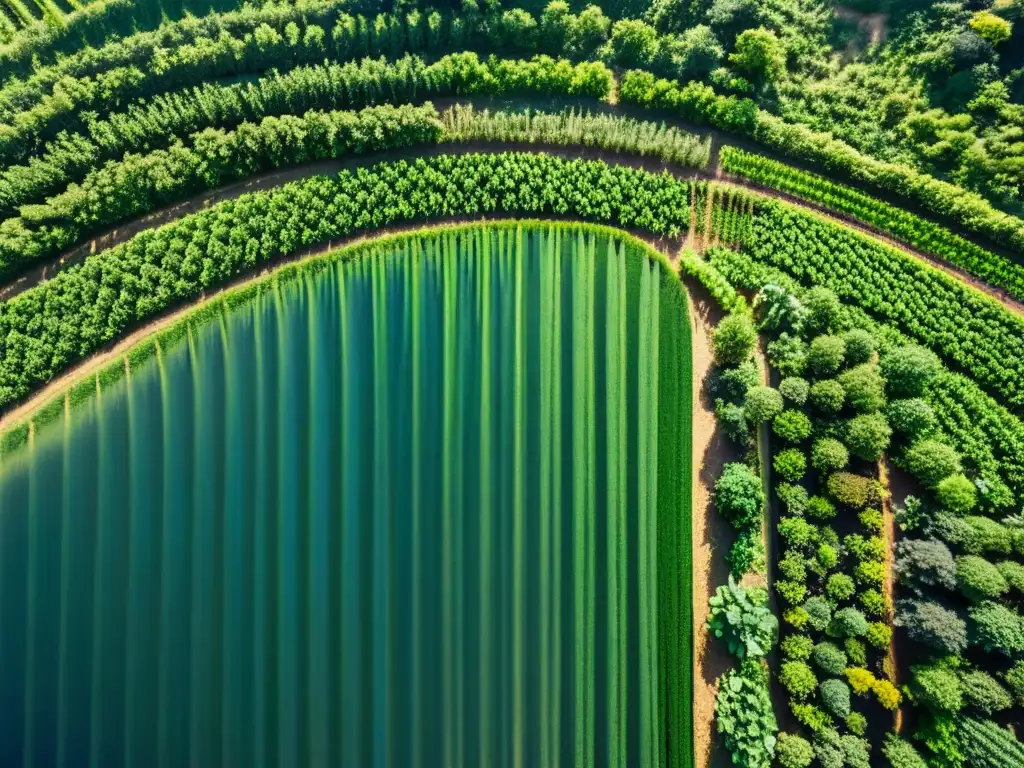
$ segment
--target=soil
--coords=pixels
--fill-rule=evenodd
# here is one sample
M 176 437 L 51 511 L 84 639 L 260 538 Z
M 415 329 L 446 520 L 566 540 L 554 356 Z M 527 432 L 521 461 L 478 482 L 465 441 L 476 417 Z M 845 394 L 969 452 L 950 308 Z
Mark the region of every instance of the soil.
M 725 558 L 734 538 L 731 526 L 714 510 L 710 492 L 725 463 L 742 459 L 739 450 L 719 431 L 707 385 L 712 364 L 711 330 L 725 314 L 698 282 L 685 279 L 691 301 L 691 321 L 693 329 L 693 383 L 694 387 L 693 440 L 693 498 L 692 521 L 694 675 L 693 722 L 695 766 L 714 768 L 730 765 L 730 758 L 714 731 L 714 709 L 718 678 L 735 664 L 724 645 L 708 635 L 705 626 L 707 602 L 717 587 L 728 580 L 728 569 Z

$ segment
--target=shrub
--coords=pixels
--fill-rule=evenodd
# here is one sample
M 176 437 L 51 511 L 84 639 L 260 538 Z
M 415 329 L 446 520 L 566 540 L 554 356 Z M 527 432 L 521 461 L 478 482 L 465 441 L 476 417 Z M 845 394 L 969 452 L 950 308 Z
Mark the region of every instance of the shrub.
M 853 595 L 855 591 L 855 587 L 853 579 L 849 576 L 841 573 L 831 575 L 827 582 L 826 589 L 828 596 L 837 602 L 841 602 L 850 599 Z
M 826 543 L 820 543 L 816 553 L 816 561 L 820 567 L 819 573 L 824 573 L 834 568 L 838 565 L 838 550 L 833 546 Z
M 986 602 L 968 609 L 971 623 L 971 642 L 987 651 L 998 651 L 1008 656 L 1013 656 L 1024 651 L 1024 621 L 1015 611 L 1008 607 L 994 602 Z
M 814 409 L 826 415 L 834 415 L 841 411 L 845 403 L 845 391 L 838 381 L 830 379 L 816 382 L 811 385 L 809 392 L 809 402 Z
M 734 764 L 751 768 L 764 768 L 769 765 L 774 753 L 777 729 L 768 687 L 768 673 L 760 661 L 747 658 L 738 669 L 730 670 L 720 679 L 715 709 L 717 729 L 731 755 Z
M 797 631 L 802 631 L 806 628 L 808 621 L 808 617 L 806 611 L 801 607 L 795 607 L 783 611 L 783 620 Z
M 804 519 L 799 517 L 784 517 L 779 522 L 777 530 L 779 534 L 791 548 L 807 551 L 810 547 L 816 543 L 818 536 L 818 530 Z
M 962 694 L 959 680 L 955 672 L 940 665 L 915 665 L 911 667 L 912 679 L 910 688 L 916 700 L 936 713 L 956 714 L 963 707 Z
M 849 715 L 851 710 L 850 703 L 850 688 L 843 680 L 833 679 L 822 681 L 820 688 L 822 703 L 826 711 L 838 718 L 843 719 Z
M 653 61 L 658 52 L 659 44 L 658 33 L 653 27 L 638 19 L 625 19 L 614 22 L 612 26 L 611 38 L 609 42 L 615 61 L 621 65 L 628 67 L 648 67 Z
M 974 484 L 963 474 L 957 474 L 946 477 L 937 484 L 935 491 L 937 500 L 941 506 L 956 514 L 964 514 L 974 508 L 977 503 L 977 490 Z
M 818 379 L 833 375 L 842 367 L 845 357 L 845 344 L 840 337 L 828 335 L 815 337 L 808 348 L 806 362 L 809 372 Z
M 967 627 L 965 622 L 953 611 L 947 609 L 936 602 L 912 600 L 903 600 L 898 603 L 894 623 L 906 629 L 911 640 L 927 645 L 944 654 L 959 655 L 967 646 Z
M 840 735 L 840 746 L 843 757 L 843 764 L 849 768 L 871 768 L 870 759 L 870 746 L 867 740 L 849 734 Z
M 845 674 L 851 688 L 858 695 L 865 695 L 870 691 L 872 691 L 877 681 L 873 674 L 869 670 L 859 667 L 852 667 L 845 670 Z
M 765 569 L 764 552 L 760 528 L 756 527 L 745 528 L 740 531 L 733 543 L 727 556 L 731 573 L 739 576 L 749 572 L 761 572 Z
M 846 394 L 846 402 L 854 409 L 862 413 L 868 413 L 882 409 L 886 405 L 885 392 L 885 383 L 877 366 L 871 363 L 865 363 L 849 370 L 840 375 L 838 379 Z
M 724 317 L 715 329 L 713 336 L 713 354 L 716 363 L 721 366 L 737 366 L 749 360 L 757 340 L 757 335 L 752 318 L 747 312 L 734 312 Z
M 782 577 L 790 581 L 802 582 L 806 581 L 806 560 L 803 555 L 796 551 L 791 550 L 778 560 L 778 570 Z
M 894 430 L 903 434 L 912 440 L 927 436 L 935 430 L 937 424 L 937 420 L 934 410 L 925 400 L 918 398 L 896 400 L 890 403 L 886 411 L 889 422 Z
M 997 599 L 1009 589 L 1008 584 L 995 565 L 978 556 L 969 555 L 956 558 L 956 584 L 958 591 L 973 602 L 978 602 Z
M 903 539 L 895 545 L 895 571 L 899 581 L 920 594 L 923 587 L 940 587 L 951 590 L 956 587 L 956 563 L 951 552 L 946 544 L 934 538 L 926 539 Z
M 736 527 L 746 527 L 760 522 L 764 503 L 764 495 L 761 480 L 745 464 L 734 462 L 725 464 L 722 473 L 715 485 L 714 498 L 718 511 Z
M 885 650 L 891 645 L 893 631 L 890 626 L 882 622 L 871 622 L 868 627 L 865 637 L 868 644 L 879 650 Z
M 937 356 L 931 351 L 915 345 L 910 345 L 897 348 L 882 356 L 879 365 L 888 385 L 888 390 L 892 395 L 900 397 L 919 397 L 923 392 L 926 385 L 940 373 L 941 365 Z
M 964 706 L 977 710 L 987 715 L 1008 709 L 1013 706 L 1013 696 L 989 674 L 983 671 L 976 670 L 960 673 L 960 683 L 964 701 Z
M 756 588 L 748 590 L 738 585 L 730 575 L 728 584 L 719 586 L 709 601 L 710 613 L 707 620 L 708 629 L 718 638 L 726 642 L 729 652 L 742 660 L 748 657 L 761 658 L 769 652 L 778 638 L 778 621 L 767 605 L 767 593 L 762 589 Z
M 845 441 L 848 448 L 853 455 L 868 461 L 877 461 L 887 449 L 890 443 L 892 432 L 884 415 L 880 413 L 869 413 L 856 416 L 847 423 L 845 433 Z
M 776 493 L 779 499 L 785 506 L 788 514 L 800 516 L 804 514 L 809 500 L 807 491 L 803 486 L 786 483 L 781 483 L 776 486 Z
M 814 441 L 811 452 L 811 463 L 814 468 L 825 473 L 833 472 L 843 468 L 849 463 L 849 453 L 843 443 L 833 438 L 825 438 Z
M 962 467 L 959 454 L 949 445 L 930 439 L 923 439 L 915 442 L 906 450 L 903 459 L 908 471 L 921 481 L 925 486 L 933 488 L 942 480 L 952 475 L 962 473 Z
M 808 624 L 817 631 L 824 631 L 832 620 L 832 608 L 829 601 L 819 596 L 813 596 L 804 603 L 803 607 L 807 614 L 808 618 Z
M 806 459 L 803 453 L 797 449 L 786 449 L 777 454 L 773 461 L 773 467 L 776 473 L 783 479 L 790 482 L 795 482 L 801 479 L 804 475 L 806 471 Z
M 881 511 L 873 508 L 862 509 L 858 514 L 858 519 L 862 526 L 869 531 L 877 534 L 882 532 L 884 524 L 883 516 Z
M 815 666 L 828 676 L 836 676 L 841 675 L 847 666 L 847 655 L 833 643 L 825 641 L 814 646 L 811 658 Z
M 858 365 L 870 362 L 876 350 L 876 344 L 873 336 L 868 332 L 862 329 L 853 329 L 843 335 L 847 362 L 851 365 Z
M 790 443 L 799 443 L 805 440 L 810 436 L 812 427 L 810 421 L 806 415 L 796 409 L 785 410 L 773 419 L 773 432 L 781 439 Z
M 827 499 L 821 496 L 813 496 L 808 501 L 806 513 L 808 517 L 818 520 L 832 520 L 837 514 L 835 506 Z
M 803 406 L 808 399 L 810 386 L 806 379 L 794 376 L 789 376 L 781 381 L 778 388 L 784 399 L 788 400 L 798 406 Z
M 1010 588 L 1018 592 L 1024 592 L 1024 565 L 1011 561 L 1003 561 L 996 566 Z
M 847 472 L 839 472 L 829 476 L 826 482 L 827 491 L 837 502 L 854 509 L 860 509 L 867 506 L 880 504 L 882 500 L 882 490 L 880 484 L 875 480 Z
M 858 666 L 863 666 L 867 663 L 866 658 L 866 646 L 863 641 L 857 638 L 846 638 L 843 644 L 846 653 L 851 664 Z
M 965 547 L 971 546 L 976 547 L 977 552 L 967 552 L 972 555 L 982 552 L 994 552 L 1002 554 L 1009 554 L 1012 550 L 1012 539 L 1010 531 L 1007 527 L 992 519 L 979 516 L 969 516 L 962 519 L 970 527 L 971 539 Z
M 814 705 L 790 701 L 790 707 L 796 720 L 815 733 L 827 728 L 831 728 L 833 722 L 831 717 Z
M 750 428 L 747 423 L 743 407 L 718 398 L 715 403 L 715 410 L 716 418 L 727 438 L 737 444 L 744 445 L 750 438 Z
M 781 666 L 779 680 L 793 698 L 802 702 L 812 695 L 817 687 L 817 678 L 811 669 L 805 662 L 795 661 L 785 661 Z
M 815 647 L 812 639 L 806 635 L 800 634 L 793 634 L 786 637 L 780 645 L 781 650 L 785 658 L 789 660 L 800 661 L 806 661 L 811 658 L 812 653 Z
M 858 736 L 862 736 L 865 732 L 867 727 L 867 720 L 861 713 L 855 712 L 851 712 L 845 719 L 845 723 L 850 732 Z
M 760 374 L 755 363 L 751 360 L 747 360 L 734 367 L 717 368 L 711 380 L 711 392 L 716 396 L 732 402 L 742 402 L 747 392 L 750 388 L 758 385 L 760 381 Z
M 828 629 L 828 634 L 833 637 L 862 637 L 867 633 L 868 623 L 862 612 L 852 607 L 846 607 L 835 612 L 833 619 Z
M 802 602 L 806 596 L 807 588 L 805 584 L 790 581 L 778 580 L 775 585 L 777 594 L 786 602 L 791 605 L 795 605 Z
M 902 697 L 895 685 L 888 680 L 883 679 L 876 681 L 873 691 L 880 705 L 887 710 L 895 710 L 900 704 Z
M 793 735 L 786 733 L 780 733 L 776 744 L 775 757 L 777 765 L 781 768 L 808 768 L 814 760 L 814 753 L 810 743 L 799 735 Z
M 877 589 L 866 589 L 858 595 L 858 601 L 866 615 L 881 618 L 885 616 L 886 610 L 886 603 L 883 594 Z
M 990 720 L 980 720 L 965 717 L 958 721 L 965 760 L 965 764 L 973 768 L 1018 768 L 1024 764 L 1024 744 L 1006 727 Z
M 1004 675 L 1004 679 L 1018 706 L 1024 707 L 1024 661 L 1017 661 Z
M 889 762 L 891 768 L 930 768 L 911 743 L 890 732 L 886 736 L 882 749 L 883 754 Z
M 782 411 L 784 405 L 782 395 L 775 389 L 769 386 L 759 385 L 749 389 L 745 395 L 744 406 L 747 419 L 754 425 L 760 424 L 771 420 Z
M 784 377 L 798 377 L 803 375 L 806 368 L 807 346 L 803 340 L 784 332 L 778 338 L 768 343 L 766 351 L 769 364 Z
M 884 566 L 882 562 L 866 560 L 857 564 L 854 570 L 854 576 L 856 581 L 863 585 L 870 587 L 881 587 L 884 580 Z

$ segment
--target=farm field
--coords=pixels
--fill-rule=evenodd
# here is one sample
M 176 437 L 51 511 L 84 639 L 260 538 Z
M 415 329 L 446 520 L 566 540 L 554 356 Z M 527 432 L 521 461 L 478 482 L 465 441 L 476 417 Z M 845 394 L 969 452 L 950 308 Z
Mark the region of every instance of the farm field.
M 270 754 L 285 764 L 476 763 L 511 754 L 528 763 L 687 764 L 668 753 L 688 749 L 689 589 L 688 551 L 689 329 L 684 291 L 641 244 L 599 230 L 538 224 L 441 229 L 349 249 L 244 289 L 124 356 L 121 374 L 89 378 L 64 397 L 56 418 L 0 463 L 0 611 L 5 627 L 0 680 L 6 723 L 0 742 L 4 764 L 62 764 L 90 754 L 105 763 L 251 762 Z M 91 701 L 87 719 L 78 715 L 81 700 Z
M 263 765 L 836 768 L 1019 768 L 1024 736 L 1024 0 L 0 0 L 0 765 Z

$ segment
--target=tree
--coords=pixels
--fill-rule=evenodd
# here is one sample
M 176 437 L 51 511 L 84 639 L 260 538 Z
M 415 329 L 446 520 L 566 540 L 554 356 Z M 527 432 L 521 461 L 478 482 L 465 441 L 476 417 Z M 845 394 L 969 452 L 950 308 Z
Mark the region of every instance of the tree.
M 836 717 L 842 719 L 849 715 L 851 710 L 850 703 L 850 687 L 840 679 L 830 679 L 822 682 L 820 686 L 820 693 L 823 705 L 826 710 Z
M 747 361 L 750 357 L 757 340 L 757 334 L 750 316 L 745 313 L 734 312 L 725 317 L 718 325 L 714 331 L 713 342 L 715 362 L 722 366 L 735 366 Z
M 782 375 L 788 377 L 801 376 L 805 373 L 807 358 L 807 344 L 801 339 L 784 331 L 778 338 L 770 342 L 767 346 L 767 357 L 770 365 Z
M 796 409 L 785 410 L 774 418 L 772 428 L 774 433 L 785 442 L 794 443 L 801 443 L 810 436 L 812 427 L 809 418 L 804 414 Z
M 715 371 L 711 383 L 711 389 L 714 394 L 731 402 L 742 402 L 748 390 L 758 384 L 760 380 L 760 374 L 755 363 L 748 359 L 734 367 L 719 368 Z
M 777 739 L 775 759 L 780 768 L 808 768 L 814 760 L 814 751 L 809 742 L 800 736 L 786 733 L 781 733 Z
M 918 397 L 923 393 L 924 389 L 940 372 L 941 366 L 937 356 L 931 351 L 915 344 L 897 348 L 882 357 L 880 361 L 881 371 L 887 382 L 889 394 L 898 397 Z
M 784 46 L 773 31 L 762 27 L 755 29 L 746 29 L 736 37 L 735 50 L 730 56 L 730 62 L 738 69 L 757 81 L 769 83 L 777 81 L 785 74 L 786 56 Z
M 842 367 L 845 357 L 845 343 L 839 336 L 823 335 L 813 339 L 808 349 L 806 361 L 807 366 L 812 375 L 819 378 L 833 375 Z
M 780 478 L 788 482 L 797 482 L 803 477 L 806 471 L 806 459 L 804 454 L 800 450 L 791 448 L 782 451 L 775 456 L 773 462 L 773 468 Z
M 590 4 L 578 15 L 575 26 L 576 30 L 577 50 L 578 55 L 584 58 L 589 58 L 607 39 L 611 22 L 599 6 Z
M 838 573 L 830 576 L 827 581 L 826 586 L 827 593 L 832 600 L 839 602 L 850 599 L 853 595 L 855 591 L 855 585 L 853 580 L 848 574 Z
M 575 26 L 576 19 L 567 3 L 563 0 L 552 0 L 542 11 L 540 17 L 540 37 L 544 51 L 571 51 L 575 44 L 576 31 Z
M 997 568 L 1011 589 L 1024 594 L 1024 565 L 1013 561 L 1004 561 L 997 564 Z
M 960 683 L 965 706 L 976 710 L 989 716 L 997 712 L 1008 709 L 1013 706 L 1013 698 L 1010 694 L 996 679 L 986 672 L 979 670 L 960 672 Z
M 867 633 L 868 623 L 862 612 L 852 607 L 847 607 L 836 611 L 827 632 L 831 637 L 862 637 Z
M 803 303 L 807 311 L 806 329 L 810 334 L 833 334 L 839 327 L 842 310 L 842 306 L 836 294 L 831 290 L 823 286 L 815 286 L 806 291 L 803 297 Z
M 839 382 L 835 380 L 822 380 L 811 385 L 809 393 L 809 401 L 812 407 L 823 414 L 832 415 L 840 412 L 845 402 L 845 391 Z
M 1024 707 L 1024 661 L 1017 661 L 1004 675 L 1004 679 L 1015 700 L 1019 706 Z
M 964 514 L 973 509 L 977 504 L 977 487 L 963 474 L 949 475 L 939 482 L 935 490 L 937 500 L 942 507 L 956 514 Z
M 501 18 L 502 44 L 510 50 L 525 52 L 535 50 L 538 33 L 538 26 L 536 21 L 530 13 L 520 8 L 513 8 L 503 12 Z
M 939 587 L 951 590 L 956 588 L 956 563 L 949 548 L 945 543 L 933 538 L 926 539 L 905 539 L 898 542 L 895 549 L 895 571 L 900 583 L 911 588 L 920 595 L 924 587 Z
M 937 419 L 931 406 L 921 398 L 909 398 L 892 401 L 889 405 L 886 412 L 890 423 L 894 430 L 903 434 L 912 440 L 927 436 L 933 432 L 937 424 Z
M 879 371 L 878 366 L 872 363 L 865 363 L 843 373 L 838 379 L 845 392 L 846 401 L 853 409 L 862 413 L 868 413 L 882 409 L 885 405 L 885 383 Z
M 1015 611 L 1008 607 L 994 602 L 986 602 L 968 609 L 971 623 L 971 644 L 980 645 L 985 651 L 998 651 L 1008 656 L 1013 656 L 1024 652 L 1024 621 Z
M 882 490 L 878 481 L 848 472 L 838 472 L 829 476 L 826 482 L 827 491 L 837 502 L 854 509 L 860 509 L 867 506 L 880 504 L 882 497 Z
M 704 25 L 696 25 L 682 32 L 676 47 L 676 53 L 679 57 L 678 74 L 683 77 L 701 79 L 705 77 L 718 66 L 725 52 L 711 28 Z
M 900 600 L 898 605 L 893 625 L 905 628 L 911 640 L 927 645 L 944 654 L 957 655 L 963 652 L 967 646 L 967 625 L 956 613 L 935 602 L 919 600 Z
M 753 424 L 760 424 L 771 420 L 783 410 L 784 405 L 782 395 L 774 388 L 762 385 L 753 387 L 748 390 L 745 397 L 744 406 L 747 419 Z
M 715 707 L 717 728 L 722 735 L 725 747 L 731 752 L 733 764 L 752 768 L 769 766 L 774 753 L 778 728 L 774 714 L 768 686 L 769 680 L 767 670 L 759 660 L 747 659 L 737 668 L 720 677 Z
M 725 464 L 722 473 L 715 485 L 715 503 L 717 508 L 734 526 L 741 527 L 748 526 L 760 522 L 764 503 L 764 495 L 761 480 L 745 464 L 734 462 Z
M 905 452 L 903 460 L 907 470 L 928 487 L 935 488 L 941 480 L 951 475 L 962 473 L 962 467 L 960 457 L 954 448 L 944 443 L 930 439 L 922 439 L 912 444 Z
M 1012 29 L 1011 23 L 987 10 L 983 10 L 974 14 L 968 25 L 980 36 L 994 45 L 998 45 L 1010 38 Z
M 707 620 L 708 629 L 718 638 L 726 642 L 730 653 L 741 659 L 764 657 L 771 649 L 778 639 L 778 620 L 767 605 L 767 593 L 762 589 L 748 590 L 738 586 L 730 575 L 728 584 L 717 587 L 715 595 L 709 599 L 710 613 Z
M 807 614 L 807 621 L 810 626 L 818 631 L 824 631 L 832 620 L 832 607 L 828 600 L 819 596 L 812 596 L 804 603 L 803 607 Z
M 830 520 L 836 517 L 837 511 L 835 505 L 831 503 L 828 499 L 822 496 L 815 495 L 809 498 L 806 511 L 807 517 L 817 520 Z
M 852 329 L 842 336 L 845 345 L 847 362 L 852 365 L 858 365 L 870 362 L 876 350 L 876 344 L 873 336 L 868 332 L 862 329 Z
M 882 413 L 869 413 L 856 416 L 846 424 L 845 442 L 851 453 L 859 458 L 869 461 L 877 461 L 887 449 L 891 439 L 892 431 Z
M 793 698 L 802 702 L 812 695 L 817 687 L 818 681 L 813 671 L 805 662 L 795 661 L 787 661 L 782 664 L 779 675 L 779 680 Z
M 940 664 L 934 665 L 911 665 L 912 680 L 910 688 L 914 698 L 934 712 L 939 713 L 956 714 L 963 706 L 962 694 L 959 680 L 955 672 Z
M 956 558 L 956 581 L 958 591 L 973 602 L 979 602 L 997 599 L 1010 588 L 996 566 L 982 558 L 973 554 Z
M 633 19 L 624 19 L 613 23 L 610 43 L 615 61 L 621 65 L 629 67 L 648 67 L 654 60 L 658 53 L 659 43 L 657 31 L 651 26 L 641 20 Z
M 890 732 L 886 736 L 882 749 L 883 754 L 889 762 L 891 768 L 928 768 L 928 765 L 911 743 Z
M 840 676 L 847 666 L 847 655 L 832 642 L 823 641 L 814 646 L 811 658 L 814 664 L 828 676 Z
M 778 388 L 784 399 L 788 400 L 797 406 L 801 406 L 806 403 L 809 393 L 809 383 L 803 378 L 791 376 L 783 379 Z
M 811 463 L 814 468 L 822 472 L 833 472 L 843 468 L 849 463 L 849 452 L 840 441 L 833 438 L 822 438 L 814 442 L 811 449 Z

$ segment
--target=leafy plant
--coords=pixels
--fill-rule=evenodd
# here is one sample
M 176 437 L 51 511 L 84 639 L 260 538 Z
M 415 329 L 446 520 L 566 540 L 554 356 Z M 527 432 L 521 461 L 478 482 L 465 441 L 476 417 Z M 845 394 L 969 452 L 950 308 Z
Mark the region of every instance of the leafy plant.
M 761 662 L 747 658 L 738 669 L 731 670 L 720 678 L 715 708 L 717 729 L 723 738 L 726 749 L 731 753 L 734 764 L 748 768 L 768 768 L 775 753 L 778 726 L 773 711 L 768 688 L 768 673 Z
M 767 605 L 767 594 L 761 589 L 748 590 L 738 586 L 730 575 L 728 584 L 717 587 L 715 595 L 709 599 L 710 613 L 706 624 L 716 637 L 725 641 L 730 652 L 740 659 L 764 657 L 778 640 L 778 621 Z

